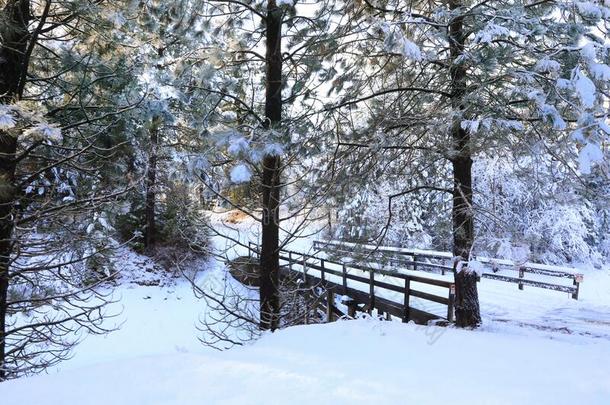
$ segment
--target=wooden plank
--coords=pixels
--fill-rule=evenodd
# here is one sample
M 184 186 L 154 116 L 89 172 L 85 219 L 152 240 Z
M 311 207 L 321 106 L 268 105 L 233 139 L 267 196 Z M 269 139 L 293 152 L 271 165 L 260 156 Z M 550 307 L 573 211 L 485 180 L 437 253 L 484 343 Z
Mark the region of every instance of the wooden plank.
M 346 278 L 350 280 L 361 282 L 368 284 L 369 282 L 369 278 L 359 276 L 351 274 L 345 274 Z M 343 272 L 331 269 L 325 267 L 323 272 L 330 274 L 338 276 L 343 278 Z M 306 261 L 306 265 L 308 269 L 312 269 L 320 271 L 322 270 L 322 267 Z M 305 262 L 301 260 L 293 260 L 293 264 L 301 265 L 303 266 Z M 280 259 L 287 261 L 288 258 L 280 255 Z
M 410 292 L 412 296 L 424 299 L 430 301 L 446 305 L 449 305 L 449 299 L 445 297 L 441 297 L 436 295 L 414 290 L 411 287 Z
M 399 286 L 383 282 L 379 280 L 375 280 L 373 276 L 374 272 L 369 271 L 369 278 L 367 278 L 350 274 L 345 274 L 345 277 L 347 279 L 363 283 L 369 285 L 369 294 L 374 295 L 372 288 L 376 286 L 388 290 L 396 292 L 403 292 L 403 289 Z M 418 276 L 408 276 L 409 279 L 413 281 L 442 287 L 449 288 L 454 284 L 452 282 L 425 278 Z M 447 298 L 414 290 L 411 291 L 415 292 L 411 295 L 424 299 L 447 305 L 449 300 Z M 324 272 L 342 277 L 344 277 L 344 273 L 326 268 Z M 312 264 L 308 264 L 308 268 L 313 269 L 321 270 L 323 267 Z M 320 281 L 326 282 L 325 278 Z M 300 264 L 298 260 L 295 263 Z
M 330 290 L 342 289 L 356 302 L 365 305 L 370 312 L 374 308 L 389 315 L 411 320 L 420 323 L 425 323 L 433 319 L 442 319 L 439 315 L 409 307 L 409 297 L 412 295 L 420 298 L 447 305 L 451 303 L 450 299 L 410 289 L 411 280 L 440 286 L 453 285 L 452 283 L 441 280 L 437 280 L 416 276 L 405 276 L 406 289 L 375 279 L 375 271 L 369 271 L 368 278 L 347 274 L 347 265 L 346 272 L 329 269 L 324 262 L 317 264 L 308 262 L 308 258 L 316 258 L 310 255 L 301 255 L 301 260 L 292 259 L 293 264 L 299 264 L 303 267 L 302 271 L 284 266 L 280 269 L 282 273 L 291 274 L 295 276 L 301 275 L 309 269 L 319 270 L 323 269 L 325 273 L 336 275 L 341 278 L 341 284 L 329 281 L 325 275 L 325 286 Z M 401 304 L 375 295 L 374 287 L 405 293 L 405 302 Z M 353 280 L 370 285 L 368 293 L 350 287 L 343 283 L 343 275 L 346 281 Z M 319 278 L 312 274 L 305 276 L 318 283 L 322 281 L 322 273 Z M 334 311 L 327 300 L 327 311 Z M 287 257 L 281 255 L 282 260 L 290 259 L 290 253 Z M 393 272 L 383 272 L 388 274 L 392 277 L 396 277 Z
M 495 280 L 509 282 L 518 284 L 522 283 L 529 286 L 547 289 L 564 292 L 571 293 L 575 292 L 576 287 L 572 286 L 559 285 L 555 284 L 532 280 L 522 279 L 494 274 L 490 274 L 484 273 L 481 277 Z
M 520 268 L 519 269 L 519 279 L 523 279 L 524 277 L 524 271 L 522 267 Z M 519 282 L 518 285 L 519 290 L 523 290 L 524 288 L 524 286 L 522 282 Z
M 452 285 L 453 285 L 453 282 L 444 280 L 439 280 L 427 278 L 419 276 L 417 276 L 409 275 L 408 277 L 414 282 L 419 282 L 425 284 L 433 285 L 448 288 Z
M 401 293 L 403 292 L 403 287 L 400 286 L 387 283 L 378 280 L 374 280 L 375 286 L 388 290 Z
M 574 279 L 573 284 L 575 288 L 575 290 L 572 294 L 572 298 L 576 300 L 578 300 L 579 292 L 580 288 L 580 284 L 582 281 L 583 277 L 581 274 L 577 274 L 575 278 Z
M 407 275 L 391 271 L 379 270 L 364 266 L 334 262 L 327 259 L 320 259 L 327 263 L 331 263 L 339 266 L 367 272 L 374 272 L 383 275 L 400 279 L 404 279 L 409 278 L 413 281 L 436 286 L 448 288 L 452 285 L 451 281 L 433 279 L 420 276 Z M 314 269 L 338 276 L 343 277 L 343 272 L 330 269 L 326 266 L 322 267 L 308 262 L 307 267 L 313 269 Z M 368 284 L 369 280 L 363 277 L 347 274 L 346 278 L 356 281 L 363 282 Z M 284 260 L 289 260 L 289 257 L 280 255 L 280 258 Z M 315 257 L 308 255 L 304 255 L 314 259 Z M 295 263 L 302 264 L 298 259 Z
M 375 249 L 361 245 L 354 244 L 354 249 L 344 251 L 348 254 L 358 250 L 362 250 L 370 252 L 378 252 L 382 254 L 390 254 L 400 257 L 412 257 L 416 256 L 436 260 L 448 260 L 447 254 L 440 254 L 428 253 L 421 251 L 383 246 L 376 247 Z M 527 263 L 522 266 L 524 272 L 554 277 L 574 279 L 577 274 L 573 272 L 543 268 L 549 266 L 543 265 L 538 265 L 534 263 Z M 502 263 L 490 258 L 478 258 L 479 261 L 487 266 L 499 268 L 504 271 L 509 270 L 518 271 L 514 263 Z M 328 247 L 346 247 L 345 243 L 329 241 L 316 243 L 320 250 L 329 250 Z M 413 263 L 407 260 L 403 263 L 410 265 L 424 266 L 433 264 L 419 261 Z M 439 268 L 447 270 L 447 266 L 441 265 L 435 265 Z
M 324 259 L 320 259 L 320 264 L 321 280 L 323 286 L 325 283 L 325 263 Z

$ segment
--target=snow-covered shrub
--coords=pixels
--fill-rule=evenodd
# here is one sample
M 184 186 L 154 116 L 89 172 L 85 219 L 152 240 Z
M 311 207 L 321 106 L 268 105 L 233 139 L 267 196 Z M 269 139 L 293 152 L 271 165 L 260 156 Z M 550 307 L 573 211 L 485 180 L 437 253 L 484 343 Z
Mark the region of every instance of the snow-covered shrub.
M 390 213 L 389 197 L 393 192 L 391 185 L 387 183 L 360 191 L 348 199 L 348 203 L 340 207 L 337 213 L 338 224 L 331 232 L 333 238 L 355 242 L 380 242 L 385 245 L 402 246 L 421 248 L 430 248 L 437 230 L 427 226 L 432 218 L 428 209 L 429 200 L 421 195 L 408 195 L 392 199 L 391 210 Z M 442 220 L 435 218 L 431 221 L 441 226 Z
M 144 218 L 144 196 L 139 193 L 132 193 L 129 199 L 117 207 L 117 212 L 114 213 L 114 219 L 113 223 L 119 237 L 122 242 L 129 242 L 132 248 L 141 252 L 144 247 L 143 240 Z
M 514 161 L 504 157 L 477 157 L 473 166 L 475 215 L 475 254 L 523 261 L 530 260 L 551 263 L 599 263 L 610 258 L 610 212 L 607 186 L 593 184 L 583 187 L 563 165 L 553 161 L 549 156 L 539 156 L 535 159 L 522 157 Z M 332 227 L 329 237 L 356 242 L 380 242 L 379 238 L 383 236 L 382 245 L 390 245 L 451 251 L 451 199 L 448 193 L 413 193 L 393 199 L 391 219 L 389 216 L 388 196 L 400 191 L 400 187 L 384 181 L 379 185 L 369 185 L 363 189 L 354 189 L 336 213 L 337 224 Z
M 502 158 L 489 158 L 476 161 L 473 169 L 475 184 L 475 210 L 477 218 L 476 240 L 477 250 L 481 253 L 514 259 L 521 259 L 514 256 L 524 256 L 523 249 L 527 250 L 524 259 L 553 263 L 579 262 L 598 263 L 606 253 L 604 246 L 604 226 L 594 203 L 569 180 L 568 175 L 552 167 L 552 163 L 547 161 L 539 162 L 523 158 L 514 163 Z
M 171 182 L 163 198 L 162 211 L 159 219 L 158 240 L 162 245 L 173 245 L 191 249 L 201 252 L 206 248 L 208 241 L 208 237 L 205 225 L 207 218 L 202 214 L 198 208 L 198 202 L 194 200 L 189 188 L 186 184 Z
M 163 192 L 159 195 L 156 205 L 156 244 L 161 247 L 174 247 L 188 250 L 192 249 L 202 252 L 207 245 L 208 236 L 206 230 L 207 219 L 200 210 L 198 198 L 186 184 L 179 182 L 168 182 Z M 144 249 L 143 238 L 145 227 L 145 203 L 143 193 L 132 193 L 129 201 L 124 203 L 124 207 L 120 207 L 116 213 L 114 224 L 118 234 L 123 242 L 130 242 L 131 246 L 140 252 Z

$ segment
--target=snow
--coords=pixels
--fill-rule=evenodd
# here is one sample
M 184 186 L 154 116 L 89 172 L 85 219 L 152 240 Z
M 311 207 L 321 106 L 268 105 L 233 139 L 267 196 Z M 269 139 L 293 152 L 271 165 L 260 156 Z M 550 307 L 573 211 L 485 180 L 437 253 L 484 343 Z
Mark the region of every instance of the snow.
M 561 65 L 557 61 L 550 59 L 545 58 L 545 59 L 540 60 L 536 65 L 536 70 L 539 72 L 545 73 L 549 72 L 559 72 L 561 69 Z
M 237 119 L 238 117 L 236 112 L 232 111 L 223 111 L 222 113 L 222 117 L 225 121 L 232 122 L 237 121 Z
M 588 143 L 585 147 L 583 147 L 579 153 L 578 162 L 579 160 L 579 169 L 582 174 L 590 174 L 592 165 L 603 160 L 604 156 L 600 148 L 596 145 L 592 143 Z
M 590 62 L 594 61 L 596 57 L 596 49 L 594 44 L 590 42 L 589 42 L 582 47 L 580 51 L 581 56 L 586 60 L 584 61 Z
M 476 273 L 479 277 L 483 275 L 484 269 L 485 269 L 483 264 L 479 261 L 475 260 L 471 260 L 468 262 L 467 269 L 470 271 Z
M 284 154 L 284 150 L 283 146 L 277 143 L 271 143 L 264 146 L 264 153 L 268 155 L 275 156 L 280 156 Z
M 195 298 L 190 283 L 174 274 L 162 268 L 149 258 L 131 251 L 124 245 L 113 251 L 113 261 L 120 264 L 120 285 L 111 292 L 112 303 L 105 307 L 105 311 L 108 316 L 104 327 L 116 330 L 106 335 L 84 336 L 84 340 L 78 345 L 73 357 L 49 370 L 50 375 L 68 371 L 95 364 L 135 357 L 158 355 L 168 355 L 192 351 L 197 352 L 203 349 L 198 339 L 199 333 L 196 327 L 200 315 L 205 307 L 203 302 Z M 199 264 L 193 266 L 188 274 L 195 277 L 200 270 L 211 268 L 206 259 Z
M 486 27 L 482 30 L 477 33 L 473 41 L 475 43 L 492 43 L 495 39 L 503 37 L 507 37 L 510 35 L 510 31 L 506 28 L 502 26 L 492 23 L 488 23 Z
M 384 46 L 390 51 L 394 51 L 406 58 L 415 61 L 422 61 L 422 53 L 418 45 L 406 38 L 403 34 L 402 29 L 385 21 L 378 23 L 377 27 L 385 34 Z
M 250 181 L 252 175 L 249 168 L 244 164 L 239 164 L 232 169 L 230 173 L 230 177 L 232 182 L 237 184 L 246 182 Z
M 605 81 L 610 81 L 610 68 L 609 66 L 604 64 L 603 64 L 594 63 L 590 64 L 589 69 L 594 78 L 598 80 Z
M 14 128 L 16 123 L 15 120 L 12 115 L 11 115 L 4 109 L 0 109 L 0 130 L 5 130 L 9 129 Z
M 463 120 L 461 123 L 461 128 L 468 131 L 473 134 L 477 132 L 479 128 L 481 122 L 478 120 Z
M 584 106 L 588 108 L 592 108 L 595 102 L 595 98 L 596 90 L 594 83 L 579 70 L 581 69 L 576 69 L 574 75 L 574 82 L 576 90 Z
M 416 44 L 410 41 L 403 37 L 403 42 L 401 52 L 402 55 L 407 58 L 416 61 L 420 61 L 422 58 L 421 50 L 419 48 Z
M 454 329 L 362 319 L 328 324 L 295 327 L 265 336 L 255 344 L 223 352 L 205 351 L 146 356 L 127 356 L 121 360 L 101 362 L 57 374 L 12 381 L 0 385 L 3 403 L 39 405 L 81 404 L 86 405 L 128 405 L 253 404 L 273 403 L 282 404 L 397 404 L 484 403 L 505 404 L 526 403 L 549 404 L 606 404 L 610 394 L 610 342 L 596 342 L 586 345 L 573 344 L 536 337 L 509 336 L 481 331 L 472 332 Z M 159 335 L 143 335 L 139 338 L 143 344 Z
M 576 5 L 580 13 L 590 18 L 597 19 L 601 18 L 604 14 L 601 8 L 593 3 L 589 2 L 576 2 Z
M 601 118 L 599 121 L 598 119 L 598 124 L 601 130 L 605 132 L 606 134 L 610 135 L 610 125 L 602 120 Z
M 479 284 L 483 326 L 474 331 L 382 321 L 368 317 L 322 325 L 299 326 L 267 334 L 252 344 L 221 352 L 202 345 L 197 324 L 207 310 L 203 301 L 197 300 L 185 280 L 160 277 L 150 259 L 122 248 L 115 259 L 123 264 L 123 278 L 115 296 L 119 301 L 107 310 L 118 315 L 107 322 L 121 328 L 105 336 L 87 336 L 76 349 L 74 358 L 62 363 L 45 375 L 0 383 L 0 396 L 5 404 L 52 405 L 76 404 L 89 405 L 121 405 L 260 404 L 264 403 L 293 404 L 406 404 L 475 403 L 606 404 L 610 390 L 610 273 L 606 271 L 587 271 L 579 301 L 572 300 L 565 294 L 530 288 L 520 291 L 515 286 L 484 279 Z M 216 227 L 245 241 L 252 236 L 254 220 L 247 216 L 237 224 L 224 224 L 223 219 L 229 214 L 215 214 L 212 218 Z M 199 279 L 209 283 L 220 282 L 226 271 L 220 262 L 206 261 L 191 270 L 205 270 Z M 310 250 L 311 239 L 304 238 L 291 243 L 291 249 Z M 425 273 L 427 277 L 446 279 L 450 277 Z M 215 246 L 221 249 L 220 238 L 214 237 Z M 160 285 L 148 286 L 152 280 Z
M 232 137 L 229 141 L 229 145 L 227 149 L 227 150 L 230 154 L 235 156 L 243 152 L 247 152 L 249 149 L 249 142 L 243 137 Z
M 61 142 L 62 136 L 61 129 L 55 126 L 45 123 L 39 123 L 33 127 L 28 129 L 23 133 L 23 137 L 33 140 L 46 140 L 54 142 Z

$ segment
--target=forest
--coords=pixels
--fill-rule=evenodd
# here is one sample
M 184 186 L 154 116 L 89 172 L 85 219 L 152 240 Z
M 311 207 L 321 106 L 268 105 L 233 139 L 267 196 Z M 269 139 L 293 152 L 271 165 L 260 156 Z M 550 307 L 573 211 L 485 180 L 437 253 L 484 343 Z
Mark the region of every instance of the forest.
M 417 403 L 608 403 L 610 393 L 610 1 L 531 0 L 0 0 L 0 404 L 102 404 Z

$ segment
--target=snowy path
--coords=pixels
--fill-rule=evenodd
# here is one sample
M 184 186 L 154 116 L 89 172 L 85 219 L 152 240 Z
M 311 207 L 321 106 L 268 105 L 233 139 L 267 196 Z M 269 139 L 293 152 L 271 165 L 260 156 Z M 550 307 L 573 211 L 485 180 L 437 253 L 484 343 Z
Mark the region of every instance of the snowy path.
M 585 282 L 581 287 L 581 298 L 577 301 L 572 299 L 566 294 L 532 288 L 520 291 L 515 288 L 506 288 L 506 284 L 484 279 L 479 286 L 479 290 L 482 314 L 484 322 L 484 329 L 493 330 L 507 326 L 538 330 L 542 333 L 552 337 L 565 339 L 581 337 L 598 338 L 610 341 L 610 273 L 601 271 L 591 272 L 585 274 Z

